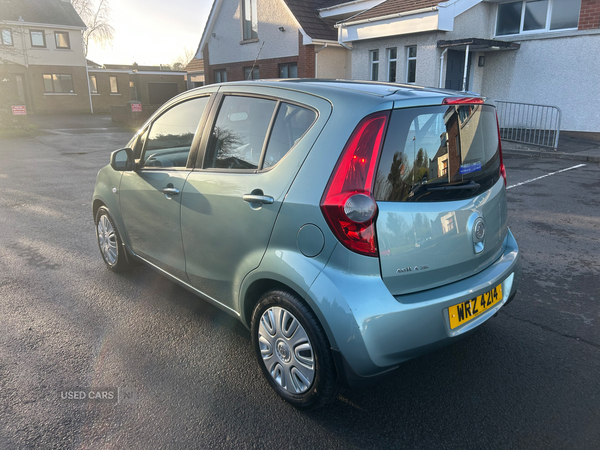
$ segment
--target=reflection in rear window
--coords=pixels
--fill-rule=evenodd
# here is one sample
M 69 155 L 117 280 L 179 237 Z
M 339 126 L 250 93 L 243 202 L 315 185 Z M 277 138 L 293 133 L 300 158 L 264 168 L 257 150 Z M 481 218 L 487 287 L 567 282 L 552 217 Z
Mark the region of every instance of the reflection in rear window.
M 393 111 L 377 173 L 374 190 L 376 201 L 415 202 L 460 200 L 473 197 L 491 188 L 500 176 L 500 164 L 498 150 L 498 136 L 495 109 L 487 105 L 461 105 L 399 109 Z

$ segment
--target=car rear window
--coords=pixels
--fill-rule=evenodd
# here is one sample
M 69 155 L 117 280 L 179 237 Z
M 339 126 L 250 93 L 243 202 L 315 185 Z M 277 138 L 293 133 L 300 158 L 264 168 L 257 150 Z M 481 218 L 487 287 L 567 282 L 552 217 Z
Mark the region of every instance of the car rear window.
M 500 159 L 498 149 L 498 135 L 495 108 L 490 105 L 457 105 L 396 109 L 392 113 L 375 180 L 374 193 L 377 201 L 406 202 L 450 201 L 471 198 L 489 190 L 500 178 Z

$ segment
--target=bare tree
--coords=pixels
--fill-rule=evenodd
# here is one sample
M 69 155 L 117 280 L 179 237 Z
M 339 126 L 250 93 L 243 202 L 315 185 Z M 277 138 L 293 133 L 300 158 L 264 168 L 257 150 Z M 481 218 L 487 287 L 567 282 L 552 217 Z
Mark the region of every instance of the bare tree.
M 179 56 L 172 61 L 171 65 L 172 69 L 179 71 L 184 70 L 189 63 L 195 56 L 195 52 L 192 48 L 185 47 Z
M 111 23 L 111 10 L 108 0 L 72 0 L 73 6 L 87 27 L 83 37 L 84 43 L 84 50 L 86 57 L 88 53 L 90 41 L 96 42 L 103 47 L 107 44 L 111 43 L 114 37 L 114 29 Z

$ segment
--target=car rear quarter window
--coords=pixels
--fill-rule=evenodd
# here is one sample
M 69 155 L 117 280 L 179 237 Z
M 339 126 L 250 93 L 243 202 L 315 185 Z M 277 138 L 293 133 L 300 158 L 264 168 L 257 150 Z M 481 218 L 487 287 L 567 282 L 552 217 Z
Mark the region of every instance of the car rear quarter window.
M 374 187 L 376 201 L 411 202 L 447 201 L 471 198 L 484 192 L 493 186 L 500 176 L 499 144 L 495 110 L 491 105 L 471 105 L 423 107 L 415 108 L 397 109 L 393 111 L 379 164 Z
M 210 98 L 206 96 L 193 99 L 177 104 L 159 117 L 152 124 L 146 142 L 142 165 L 146 167 L 185 167 L 193 140 L 202 115 Z
M 277 115 L 273 129 L 270 136 L 264 160 L 263 168 L 269 168 L 275 165 L 289 152 L 308 130 L 314 122 L 317 116 L 315 112 L 306 108 L 291 104 L 285 103 L 281 103 Z

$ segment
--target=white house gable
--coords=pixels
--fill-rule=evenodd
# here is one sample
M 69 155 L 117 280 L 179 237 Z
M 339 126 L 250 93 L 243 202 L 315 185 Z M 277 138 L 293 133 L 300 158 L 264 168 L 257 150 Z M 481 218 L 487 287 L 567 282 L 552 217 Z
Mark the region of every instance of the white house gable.
M 260 49 L 260 59 L 282 58 L 298 55 L 298 24 L 287 8 L 282 0 L 263 0 L 252 2 L 246 0 L 247 4 L 257 5 L 257 24 L 256 30 L 257 38 L 253 38 L 244 40 L 242 18 L 242 0 L 221 0 L 221 4 L 211 28 L 206 31 L 210 33 L 205 38 L 208 44 L 210 65 L 256 60 Z

